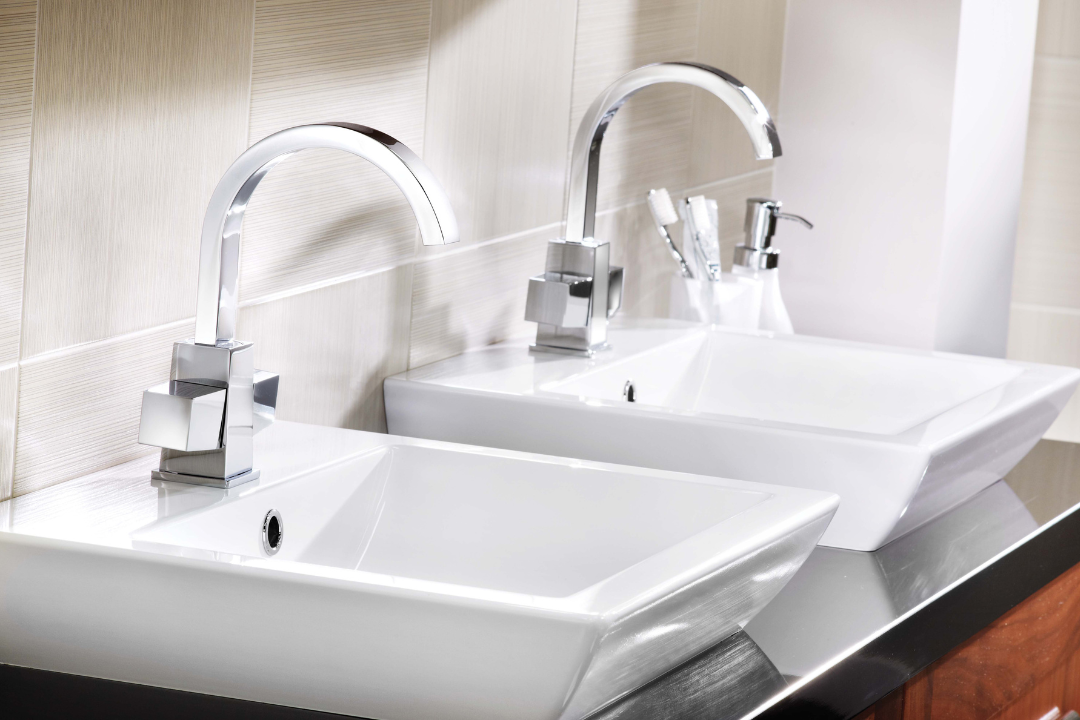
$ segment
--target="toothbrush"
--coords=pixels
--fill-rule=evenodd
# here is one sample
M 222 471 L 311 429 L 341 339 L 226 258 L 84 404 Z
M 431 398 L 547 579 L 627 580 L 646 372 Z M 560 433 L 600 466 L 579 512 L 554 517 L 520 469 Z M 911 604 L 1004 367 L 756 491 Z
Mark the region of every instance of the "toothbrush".
M 687 198 L 685 202 L 688 209 L 686 216 L 691 236 L 694 240 L 698 258 L 713 282 L 719 282 L 721 271 L 718 233 L 710 216 L 708 202 L 704 196 L 700 195 Z
M 647 201 L 650 212 L 653 218 L 658 232 L 665 243 L 672 256 L 679 265 L 683 277 L 690 279 L 694 277 L 683 256 L 675 245 L 666 227 L 677 223 L 679 219 L 674 205 L 666 188 L 660 188 L 659 190 L 653 189 L 647 193 Z

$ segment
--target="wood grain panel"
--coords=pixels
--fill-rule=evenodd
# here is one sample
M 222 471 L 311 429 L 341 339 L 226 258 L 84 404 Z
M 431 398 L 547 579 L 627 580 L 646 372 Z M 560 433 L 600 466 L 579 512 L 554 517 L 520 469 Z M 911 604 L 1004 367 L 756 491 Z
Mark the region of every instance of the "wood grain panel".
M 1040 0 L 1036 52 L 1039 55 L 1067 56 L 1080 58 L 1080 0 Z
M 1080 566 L 1076 566 L 985 629 L 966 644 L 930 667 L 933 718 L 952 718 L 956 720 L 983 720 L 1011 704 L 1069 660 L 1080 648 Z
M 719 68 L 739 79 L 756 93 L 774 115 L 778 112 L 786 7 L 786 0 L 764 0 L 749 3 L 742 0 L 701 0 L 700 17 L 697 27 L 697 60 Z M 760 169 L 773 161 L 756 160 L 745 130 L 726 105 L 702 92 L 695 92 L 693 98 L 693 148 L 690 161 L 689 184 L 698 185 Z M 778 127 L 782 142 L 784 128 L 778 119 Z
M 386 132 L 422 155 L 431 0 L 411 0 L 389 3 L 373 0 L 260 0 L 256 1 L 249 140 L 253 143 L 276 131 L 301 124 L 340 120 L 367 125 Z M 261 184 L 246 215 L 242 241 L 241 300 L 250 301 L 275 293 L 353 273 L 369 271 L 411 258 L 415 252 L 416 226 L 408 204 L 394 184 L 368 162 L 344 153 L 319 150 L 299 153 L 274 170 Z
M 1060 706 L 1064 697 L 1068 669 L 1068 662 L 1056 669 L 1049 675 L 1037 683 L 1019 698 L 994 716 L 994 720 L 1061 720 L 1063 713 Z
M 455 208 L 464 244 L 479 242 L 558 222 L 562 211 L 566 167 L 576 8 L 576 0 L 439 0 L 433 8 L 424 157 L 446 189 Z M 421 257 L 437 254 L 437 249 L 423 248 Z
M 1076 310 L 1021 305 L 1014 303 L 1010 315 L 1007 357 L 1011 359 L 1080 367 L 1080 311 Z M 1075 394 L 1044 437 L 1049 439 L 1080 442 L 1080 394 Z
M 37 0 L 1 0 L 0 5 L 0 366 L 18 360 L 22 304 L 24 255 L 30 158 L 30 145 Z
M 0 370 L 0 501 L 10 498 L 12 493 L 14 462 L 17 400 L 19 371 L 18 365 L 12 365 Z
M 182 321 L 154 329 L 39 356 L 22 363 L 19 391 L 19 405 L 13 495 L 18 496 L 152 453 L 158 450 L 137 444 L 142 392 L 146 387 L 169 380 L 172 343 L 193 336 L 193 321 Z
M 222 173 L 246 145 L 252 15 L 251 0 L 41 0 L 37 60 L 22 357 L 158 325 L 191 315 L 194 306 L 198 233 L 208 198 Z
M 1080 160 L 1080 60 L 1041 57 L 1036 59 L 1033 80 L 1029 126 L 1013 284 L 1013 301 L 1080 309 Z
M 580 0 L 574 69 L 570 138 L 571 144 L 582 117 L 597 95 L 620 76 L 642 65 L 663 61 L 692 60 L 696 49 L 698 0 Z M 635 95 L 617 114 L 605 136 L 598 182 L 598 207 L 601 211 L 642 201 L 649 188 L 666 187 L 670 190 L 687 187 L 691 150 L 691 90 L 686 86 L 664 85 L 648 88 Z
M 407 369 L 412 265 L 408 264 L 302 294 L 242 308 L 239 320 L 239 336 L 255 343 L 256 366 L 281 374 L 276 417 L 286 420 L 380 432 L 386 431 L 382 391 L 383 378 Z
M 528 278 L 543 271 L 547 241 L 560 235 L 561 229 L 556 225 L 529 232 L 513 238 L 448 252 L 417 263 L 414 272 L 409 367 L 414 368 L 462 353 L 468 349 L 498 342 L 508 338 L 535 332 L 535 324 L 523 321 Z

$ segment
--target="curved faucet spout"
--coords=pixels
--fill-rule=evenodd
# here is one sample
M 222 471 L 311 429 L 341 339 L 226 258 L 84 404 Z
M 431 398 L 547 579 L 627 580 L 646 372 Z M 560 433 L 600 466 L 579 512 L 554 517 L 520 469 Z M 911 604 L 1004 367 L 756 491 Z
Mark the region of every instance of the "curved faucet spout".
M 240 230 L 247 205 L 257 185 L 275 165 L 293 153 L 310 148 L 328 148 L 346 151 L 370 161 L 390 177 L 406 197 L 414 213 L 425 246 L 458 242 L 458 226 L 448 198 L 433 174 L 407 146 L 386 134 L 368 127 L 349 123 L 326 123 L 294 127 L 271 135 L 246 150 L 226 172 L 211 197 L 202 229 L 196 315 L 195 342 L 201 345 L 213 345 L 234 339 L 236 327 Z
M 645 66 L 625 74 L 600 94 L 586 113 L 576 136 L 572 154 L 566 235 L 566 241 L 579 243 L 593 236 L 595 222 L 597 182 L 601 146 L 604 134 L 619 108 L 635 93 L 648 86 L 663 83 L 680 83 L 692 85 L 708 91 L 724 102 L 737 116 L 750 136 L 756 155 L 760 160 L 781 156 L 780 142 L 769 112 L 753 91 L 731 75 L 709 65 L 681 62 L 665 62 Z

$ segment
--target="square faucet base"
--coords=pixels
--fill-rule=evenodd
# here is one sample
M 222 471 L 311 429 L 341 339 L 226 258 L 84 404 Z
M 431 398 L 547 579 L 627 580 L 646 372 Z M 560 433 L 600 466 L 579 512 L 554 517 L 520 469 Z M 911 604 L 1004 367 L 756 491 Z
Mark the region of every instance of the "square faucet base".
M 532 343 L 529 347 L 529 352 L 542 352 L 560 354 L 589 358 L 594 357 L 597 352 L 610 349 L 610 344 L 605 343 L 586 349 L 578 349 Z
M 217 478 L 158 470 L 151 470 L 151 480 L 167 481 L 225 489 L 232 488 L 259 478 L 260 472 L 257 468 L 226 478 Z

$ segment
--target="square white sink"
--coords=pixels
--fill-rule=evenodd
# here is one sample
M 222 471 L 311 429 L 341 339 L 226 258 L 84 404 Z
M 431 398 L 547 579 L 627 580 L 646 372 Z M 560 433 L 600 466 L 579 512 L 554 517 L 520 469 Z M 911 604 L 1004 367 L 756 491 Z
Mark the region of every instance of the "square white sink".
M 840 507 L 821 544 L 856 550 L 874 550 L 958 505 L 1003 476 L 1050 427 L 1080 380 L 1080 370 L 978 357 L 893 348 L 799 336 L 777 336 L 669 321 L 643 321 L 610 330 L 612 350 L 587 358 L 527 352 L 525 340 L 494 345 L 387 379 L 385 385 L 388 426 L 393 433 L 825 490 L 841 495 Z M 634 385 L 634 403 L 623 396 L 628 382 Z
M 580 718 L 644 684 L 743 627 L 786 583 L 812 550 L 838 506 L 835 494 L 279 422 L 255 439 L 262 479 L 227 491 L 149 481 L 144 460 L 123 480 L 105 473 L 0 504 L 0 515 L 14 520 L 0 536 L 0 662 L 381 719 L 464 718 Z M 279 518 L 277 550 L 263 543 L 267 516 Z

